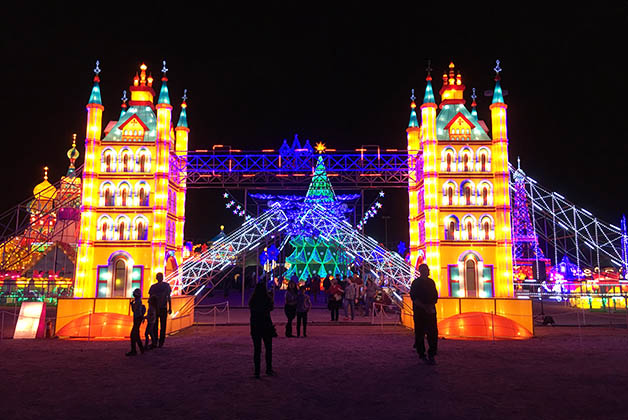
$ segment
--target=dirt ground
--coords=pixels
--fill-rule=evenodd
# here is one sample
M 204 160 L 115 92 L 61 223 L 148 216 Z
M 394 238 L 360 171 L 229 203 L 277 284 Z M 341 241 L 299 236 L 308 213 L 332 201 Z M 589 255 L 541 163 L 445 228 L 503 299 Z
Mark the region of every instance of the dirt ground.
M 274 339 L 274 366 L 279 376 L 253 379 L 252 344 L 246 326 L 195 327 L 168 338 L 164 347 L 136 357 L 125 357 L 128 342 L 88 342 L 53 340 L 22 341 L 6 340 L 0 342 L 0 373 L 1 419 L 89 418 L 94 419 L 160 418 L 245 419 L 425 419 L 429 418 L 492 419 L 571 419 L 620 418 L 625 416 L 625 391 L 628 387 L 628 333 L 625 329 L 552 327 L 538 328 L 536 338 L 526 341 L 506 341 L 490 342 L 439 340 L 438 366 L 428 366 L 420 362 L 412 347 L 412 333 L 403 327 L 348 326 L 311 326 L 307 339 Z

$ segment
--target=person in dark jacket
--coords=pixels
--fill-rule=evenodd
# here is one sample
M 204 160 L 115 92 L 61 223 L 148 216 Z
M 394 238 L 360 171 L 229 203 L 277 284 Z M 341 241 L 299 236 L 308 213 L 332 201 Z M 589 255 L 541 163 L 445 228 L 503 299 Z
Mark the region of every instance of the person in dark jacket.
M 328 291 L 331 286 L 331 276 L 329 275 L 327 275 L 323 281 L 324 295 L 327 303 L 328 301 L 329 303 L 328 296 Z
M 131 346 L 131 351 L 126 353 L 126 356 L 133 356 L 137 355 L 136 344 L 142 354 L 144 353 L 144 349 L 140 335 L 139 329 L 144 320 L 144 316 L 146 309 L 141 300 L 141 290 L 137 287 L 133 292 L 134 299 L 130 301 L 130 305 L 133 316 L 133 326 L 130 334 Z
M 297 308 L 297 303 L 298 293 L 297 284 L 295 280 L 290 280 L 285 294 L 284 311 L 287 317 L 287 321 L 285 329 L 285 333 L 286 337 L 293 337 L 292 330 L 293 321 L 296 316 Z
M 254 348 L 254 357 L 255 377 L 260 378 L 261 352 L 261 345 L 264 341 L 266 366 L 266 374 L 272 377 L 275 373 L 272 368 L 272 339 L 275 334 L 275 330 L 271 318 L 270 313 L 274 307 L 273 299 L 269 294 L 266 288 L 265 281 L 261 281 L 256 286 L 249 302 L 250 314 L 250 330 Z
M 435 357 L 437 353 L 437 343 L 438 335 L 436 306 L 438 295 L 434 281 L 429 276 L 430 271 L 427 264 L 420 264 L 418 269 L 420 277 L 415 279 L 411 285 L 410 294 L 413 304 L 413 313 L 415 337 L 415 347 L 420 359 L 424 360 L 429 364 L 435 364 Z M 429 347 L 426 360 L 424 339 L 426 335 Z
M 310 298 L 305 292 L 307 287 L 301 286 L 299 289 L 299 293 L 297 299 L 296 317 L 297 321 L 297 337 L 300 337 L 301 325 L 303 326 L 303 338 L 307 337 L 307 317 L 308 313 L 312 306 Z

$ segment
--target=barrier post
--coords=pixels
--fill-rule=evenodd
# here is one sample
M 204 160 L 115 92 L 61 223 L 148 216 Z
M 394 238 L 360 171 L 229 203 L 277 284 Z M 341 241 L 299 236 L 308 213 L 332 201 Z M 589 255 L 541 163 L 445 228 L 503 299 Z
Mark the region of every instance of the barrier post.
M 492 336 L 493 344 L 495 341 L 495 333 L 494 316 L 494 311 L 491 311 L 491 326 Z

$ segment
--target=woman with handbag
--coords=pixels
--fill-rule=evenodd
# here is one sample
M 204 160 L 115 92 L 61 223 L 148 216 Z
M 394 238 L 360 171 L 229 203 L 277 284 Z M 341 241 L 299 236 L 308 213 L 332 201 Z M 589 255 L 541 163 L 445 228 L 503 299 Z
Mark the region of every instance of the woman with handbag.
M 331 321 L 338 321 L 339 313 L 339 309 L 341 305 L 344 291 L 340 286 L 335 278 L 331 280 L 331 285 L 328 291 L 328 305 L 331 311 Z
M 276 331 L 271 319 L 270 314 L 274 307 L 273 301 L 266 288 L 265 281 L 261 281 L 256 286 L 249 302 L 250 314 L 250 327 L 254 348 L 254 355 L 255 377 L 260 379 L 261 351 L 262 340 L 264 342 L 266 366 L 266 374 L 270 376 L 276 375 L 272 368 L 272 338 L 277 336 Z

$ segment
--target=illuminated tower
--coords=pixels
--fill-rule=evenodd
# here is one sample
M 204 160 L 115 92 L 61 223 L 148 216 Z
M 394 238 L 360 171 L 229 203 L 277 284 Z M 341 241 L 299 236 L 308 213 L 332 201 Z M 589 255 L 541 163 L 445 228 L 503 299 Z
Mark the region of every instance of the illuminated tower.
M 172 113 L 166 75 L 167 69 L 164 62 L 159 97 L 154 104 L 153 78 L 147 72 L 147 66 L 142 64 L 130 87 L 130 99 L 127 106 L 125 93 L 119 120 L 108 123 L 101 141 L 102 107 L 97 67 L 91 98 L 87 106 L 88 113 L 79 250 L 74 297 L 130 297 L 134 288 L 140 288 L 145 297 L 158 272 L 166 274 L 175 269 L 182 259 L 185 184 L 181 177 L 173 175 L 181 173 L 175 154 L 186 154 L 188 132 L 184 102 L 176 135 L 172 125 Z
M 493 140 L 488 134 L 488 126 L 478 118 L 474 92 L 471 112 L 466 108 L 461 74 L 452 62 L 443 76 L 443 86 L 440 90 L 441 102 L 437 107 L 429 72 L 424 100 L 421 108 L 420 145 L 423 168 L 418 168 L 419 178 L 415 185 L 410 180 L 410 238 L 413 265 L 423 260 L 431 267 L 431 273 L 441 296 L 464 297 L 512 297 L 512 245 L 510 237 L 510 214 L 506 122 L 506 107 L 498 80 L 491 108 L 493 124 Z M 415 148 L 416 132 L 412 125 L 408 129 L 408 149 Z

